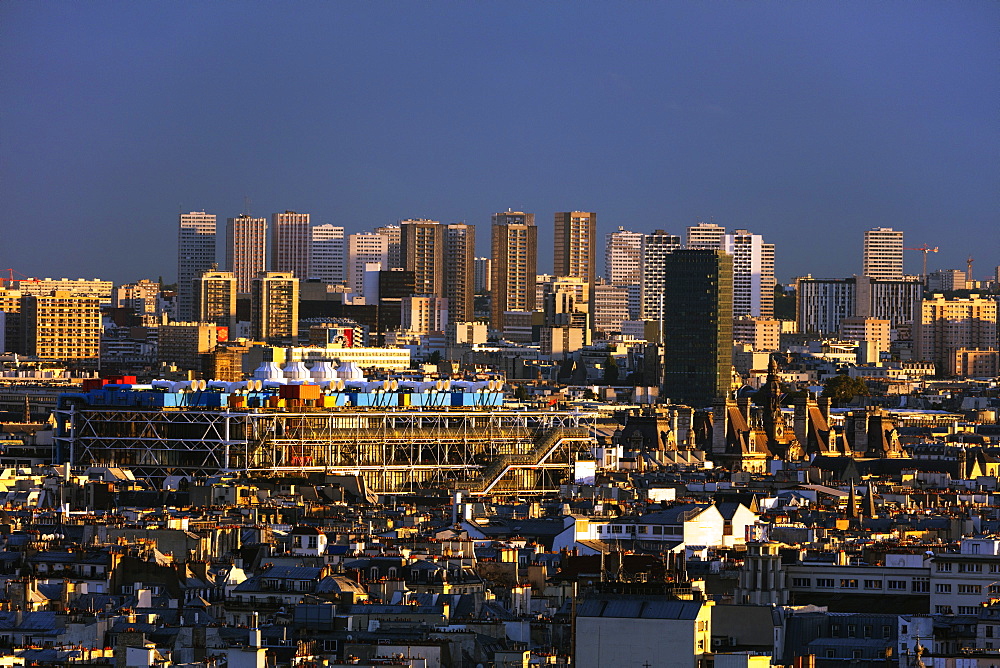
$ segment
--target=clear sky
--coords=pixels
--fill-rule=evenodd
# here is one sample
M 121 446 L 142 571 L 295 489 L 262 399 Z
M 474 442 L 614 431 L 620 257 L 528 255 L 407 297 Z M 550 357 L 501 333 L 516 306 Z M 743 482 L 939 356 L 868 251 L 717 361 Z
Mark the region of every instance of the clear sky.
M 247 196 L 256 216 L 291 209 L 357 232 L 410 216 L 477 224 L 479 253 L 488 254 L 490 214 L 510 207 L 535 213 L 540 232 L 539 270 L 551 269 L 552 213 L 567 210 L 596 210 L 601 237 L 617 228 L 678 233 L 700 220 L 759 233 L 775 245 L 779 281 L 804 273 L 834 278 L 860 272 L 863 230 L 878 225 L 905 230 L 906 246 L 941 246 L 928 268 L 964 268 L 967 255 L 976 257 L 975 277 L 986 277 L 1000 261 L 1000 2 L 726 2 L 722 1 L 534 2 L 77 2 L 6 0 L 0 4 L 0 266 L 33 276 L 175 279 L 177 212 L 203 209 L 224 219 L 241 213 Z M 919 274 L 921 253 L 907 252 L 907 271 Z

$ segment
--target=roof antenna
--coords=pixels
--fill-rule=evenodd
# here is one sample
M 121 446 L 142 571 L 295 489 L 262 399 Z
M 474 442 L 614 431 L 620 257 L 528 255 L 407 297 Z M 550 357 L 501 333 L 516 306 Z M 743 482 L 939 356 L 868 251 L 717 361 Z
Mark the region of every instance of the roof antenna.
M 246 217 L 250 217 L 251 201 L 248 195 L 244 195 L 244 208 L 243 215 Z

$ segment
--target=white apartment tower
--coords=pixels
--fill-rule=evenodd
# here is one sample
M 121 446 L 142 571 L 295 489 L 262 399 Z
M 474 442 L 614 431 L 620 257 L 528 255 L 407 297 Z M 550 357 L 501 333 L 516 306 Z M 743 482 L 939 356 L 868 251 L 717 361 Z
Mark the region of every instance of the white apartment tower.
M 364 233 L 348 235 L 347 266 L 347 285 L 358 296 L 365 294 L 365 275 L 367 264 L 378 263 L 381 269 L 385 269 L 388 263 L 388 241 L 385 236 L 374 233 Z
M 477 294 L 483 294 L 491 291 L 491 259 L 487 257 L 476 257 L 474 260 L 474 289 Z
M 177 287 L 178 315 L 181 320 L 190 320 L 192 313 L 193 280 L 204 272 L 212 269 L 216 261 L 216 216 L 202 211 L 179 214 Z
M 267 246 L 266 242 L 267 222 L 266 218 L 254 218 L 246 213 L 235 218 L 227 218 L 226 237 L 226 269 L 233 273 L 237 280 L 237 292 L 241 294 L 250 294 L 253 279 L 266 269 L 266 256 Z
M 668 234 L 662 230 L 657 230 L 650 234 L 643 235 L 642 254 L 641 289 L 642 301 L 642 320 L 648 320 L 659 321 L 663 316 L 662 307 L 665 284 L 665 262 L 668 255 L 681 247 L 681 238 L 677 235 Z
M 272 263 L 274 271 L 293 273 L 295 277 L 304 280 L 310 277 L 309 265 L 311 240 L 310 229 L 310 214 L 287 211 L 283 213 L 272 213 L 271 228 L 272 238 Z
M 605 270 L 608 283 L 617 286 L 637 285 L 641 283 L 641 266 L 643 233 L 627 231 L 622 227 L 618 227 L 617 231 L 606 235 L 605 258 Z
M 314 278 L 328 284 L 343 284 L 345 280 L 345 233 L 343 227 L 330 224 L 314 226 L 311 231 L 310 266 L 310 278 Z
M 722 249 L 723 238 L 726 234 L 726 228 L 713 223 L 706 223 L 702 222 L 697 225 L 687 227 L 686 248 L 693 249 Z
M 903 280 L 903 232 L 881 227 L 869 230 L 864 233 L 863 266 L 863 275 L 876 279 Z
M 774 245 L 763 242 L 761 235 L 752 234 L 745 230 L 737 230 L 732 234 L 728 234 L 723 237 L 722 250 L 733 256 L 733 307 L 734 317 L 748 316 L 768 318 L 773 316 L 775 282 L 774 259 Z

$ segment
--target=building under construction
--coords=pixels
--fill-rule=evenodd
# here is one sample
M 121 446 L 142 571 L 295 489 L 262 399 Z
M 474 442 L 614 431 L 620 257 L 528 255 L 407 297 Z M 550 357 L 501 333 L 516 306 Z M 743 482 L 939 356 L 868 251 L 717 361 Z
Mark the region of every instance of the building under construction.
M 208 476 L 223 473 L 323 473 L 362 476 L 370 489 L 379 493 L 407 493 L 427 489 L 463 490 L 473 494 L 556 491 L 559 484 L 571 481 L 577 459 L 590 459 L 594 414 L 555 410 L 513 410 L 504 408 L 501 386 L 445 388 L 441 385 L 400 387 L 384 382 L 376 384 L 283 385 L 269 388 L 251 380 L 247 383 L 218 384 L 214 387 L 164 383 L 158 386 L 110 385 L 61 396 L 57 410 L 56 460 L 77 464 L 126 468 L 158 485 L 169 476 Z

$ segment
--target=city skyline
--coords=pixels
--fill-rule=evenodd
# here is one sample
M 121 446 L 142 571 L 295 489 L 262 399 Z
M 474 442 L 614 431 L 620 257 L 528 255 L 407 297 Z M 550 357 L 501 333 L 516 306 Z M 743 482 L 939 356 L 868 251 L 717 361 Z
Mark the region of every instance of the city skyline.
M 176 214 L 203 209 L 223 221 L 246 210 L 261 218 L 287 209 L 311 213 L 313 222 L 343 226 L 348 234 L 414 217 L 488 227 L 490 214 L 510 207 L 539 215 L 539 244 L 549 243 L 551 213 L 576 209 L 598 212 L 600 238 L 620 227 L 647 233 L 660 228 L 675 235 L 702 220 L 759 234 L 776 246 L 776 278 L 785 284 L 795 275 L 844 276 L 862 272 L 858 248 L 864 230 L 884 226 L 906 231 L 907 246 L 938 246 L 927 269 L 962 269 L 973 254 L 979 279 L 998 263 L 981 241 L 996 238 L 1000 167 L 994 158 L 1000 135 L 995 119 L 1000 93 L 994 35 L 1000 23 L 1000 7 L 992 3 L 902 4 L 581 5 L 573 13 L 558 5 L 298 6 L 290 13 L 274 7 L 40 4 L 8 2 L 1 30 L 4 153 L 0 161 L 0 224 L 5 232 L 0 264 L 32 276 L 106 276 L 118 283 L 173 274 Z M 594 36 L 584 48 L 566 51 L 551 36 L 556 31 Z M 231 34 L 253 35 L 260 44 L 250 51 L 230 49 Z M 920 274 L 921 253 L 905 251 L 905 273 Z M 519 155 L 519 169 L 503 169 L 497 155 Z M 518 35 L 516 55 L 499 46 L 508 35 Z M 566 105 L 569 94 L 588 94 L 587 105 Z M 496 102 L 508 90 L 520 95 L 517 105 Z M 488 236 L 480 234 L 475 254 L 488 255 Z M 540 256 L 539 272 L 552 270 L 548 253 Z M 38 239 L 56 240 L 37 253 Z M 705 39 L 725 47 L 704 49 Z

